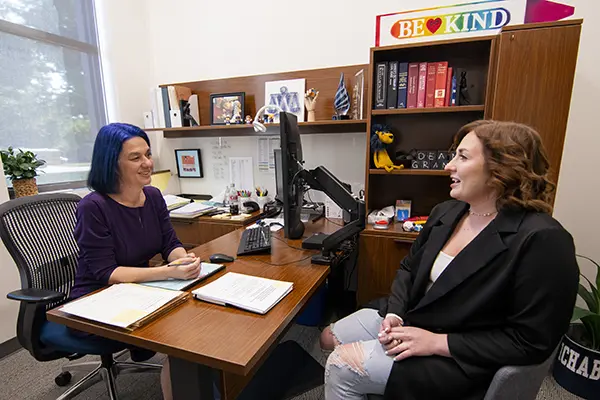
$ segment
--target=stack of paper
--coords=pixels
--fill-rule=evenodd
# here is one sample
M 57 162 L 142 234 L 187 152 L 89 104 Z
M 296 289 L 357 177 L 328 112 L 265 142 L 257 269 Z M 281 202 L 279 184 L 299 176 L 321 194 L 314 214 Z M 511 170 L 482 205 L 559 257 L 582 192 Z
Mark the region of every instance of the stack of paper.
M 180 197 L 173 195 L 168 194 L 163 196 L 164 199 L 168 210 L 171 211 L 178 208 L 190 203 L 192 201 L 189 199 Z
M 194 218 L 204 214 L 217 208 L 216 207 L 197 202 L 193 202 L 174 210 L 170 212 L 171 217 L 186 218 Z
M 279 281 L 247 275 L 230 272 L 218 279 L 192 292 L 195 298 L 201 300 L 221 305 L 230 305 L 260 314 L 266 313 L 293 289 L 293 283 L 289 282 Z
M 123 328 L 131 328 L 140 325 L 142 321 L 159 312 L 170 309 L 169 305 L 176 305 L 187 297 L 185 292 L 155 288 L 129 283 L 113 285 L 101 291 L 68 303 L 61 308 L 63 312 L 80 317 Z
M 195 285 L 202 280 L 225 268 L 225 266 L 221 264 L 205 263 L 204 262 L 200 264 L 200 272 L 198 277 L 189 280 L 173 279 L 146 282 L 140 283 L 142 285 L 172 290 L 185 290 Z

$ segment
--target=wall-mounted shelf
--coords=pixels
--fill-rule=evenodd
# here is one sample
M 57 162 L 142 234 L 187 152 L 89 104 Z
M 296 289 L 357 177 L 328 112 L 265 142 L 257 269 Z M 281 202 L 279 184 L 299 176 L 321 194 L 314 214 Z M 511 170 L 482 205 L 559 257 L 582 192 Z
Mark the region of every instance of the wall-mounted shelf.
M 415 169 L 405 169 L 395 170 L 388 172 L 384 169 L 370 169 L 369 173 L 373 175 L 406 175 L 429 176 L 450 176 L 450 171 L 440 170 Z
M 158 128 L 146 129 L 146 131 L 163 131 L 165 138 L 206 137 L 224 137 L 247 136 L 260 136 L 279 135 L 279 124 L 266 124 L 267 128 L 267 133 L 259 133 L 255 132 L 252 125 L 242 124 L 244 125 L 220 125 L 172 128 Z M 325 121 L 305 122 L 299 122 L 300 134 L 334 134 L 360 132 L 366 132 L 366 120 L 323 120 Z
M 372 115 L 387 115 L 410 114 L 416 114 L 439 113 L 446 113 L 469 112 L 481 112 L 485 111 L 485 105 L 470 105 L 468 106 L 438 107 L 436 108 L 414 108 L 394 109 L 372 110 Z

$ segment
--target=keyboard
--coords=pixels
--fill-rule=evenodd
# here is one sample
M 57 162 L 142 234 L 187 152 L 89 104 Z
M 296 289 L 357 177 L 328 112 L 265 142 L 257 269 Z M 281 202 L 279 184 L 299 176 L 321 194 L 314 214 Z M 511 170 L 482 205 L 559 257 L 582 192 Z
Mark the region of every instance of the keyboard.
M 262 254 L 271 252 L 271 232 L 269 226 L 265 227 L 257 227 L 244 230 L 238 248 L 237 255 Z

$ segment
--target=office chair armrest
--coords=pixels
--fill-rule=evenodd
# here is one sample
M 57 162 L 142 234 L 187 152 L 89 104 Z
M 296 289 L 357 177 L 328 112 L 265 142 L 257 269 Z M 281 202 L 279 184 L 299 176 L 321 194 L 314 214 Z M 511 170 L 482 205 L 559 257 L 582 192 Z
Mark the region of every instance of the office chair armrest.
M 14 291 L 7 294 L 7 298 L 10 299 L 28 303 L 37 303 L 41 304 L 46 303 L 50 303 L 62 300 L 65 298 L 65 294 L 60 292 L 49 290 L 41 289 L 29 288 Z

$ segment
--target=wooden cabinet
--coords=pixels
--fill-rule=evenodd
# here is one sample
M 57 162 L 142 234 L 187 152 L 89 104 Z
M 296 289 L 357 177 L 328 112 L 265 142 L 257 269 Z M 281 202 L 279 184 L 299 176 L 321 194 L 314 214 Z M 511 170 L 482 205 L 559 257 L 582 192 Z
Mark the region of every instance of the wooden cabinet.
M 499 41 L 493 103 L 491 115 L 491 119 L 519 122 L 532 126 L 540 133 L 549 158 L 555 181 L 560 167 L 576 64 L 581 25 L 573 25 L 509 31 L 502 33 Z
M 402 236 L 396 237 L 386 232 L 387 234 L 378 234 L 372 231 L 366 231 L 360 235 L 359 244 L 358 275 L 358 284 L 357 299 L 358 305 L 362 305 L 371 300 L 389 295 L 392 282 L 400 265 L 400 261 L 407 255 L 413 242 L 413 238 Z

